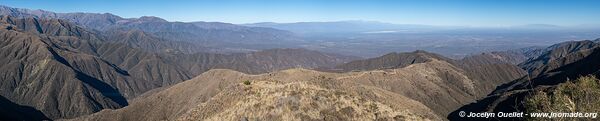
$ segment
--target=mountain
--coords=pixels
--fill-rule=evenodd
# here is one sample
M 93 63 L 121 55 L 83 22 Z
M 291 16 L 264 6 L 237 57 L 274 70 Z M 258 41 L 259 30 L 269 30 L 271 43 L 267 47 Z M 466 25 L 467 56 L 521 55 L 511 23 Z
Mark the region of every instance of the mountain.
M 216 48 L 198 46 L 194 43 L 182 41 L 172 41 L 168 39 L 161 38 L 149 33 L 140 30 L 134 29 L 111 29 L 113 30 L 108 30 L 104 32 L 97 32 L 102 36 L 111 43 L 115 43 L 124 44 L 130 47 L 147 51 L 158 53 L 181 54 L 185 53 L 210 52 L 218 53 L 220 49 Z
M 313 68 L 322 67 L 339 64 L 355 60 L 360 58 L 352 56 L 348 56 L 336 54 L 323 53 L 321 52 L 303 49 L 270 49 L 261 51 L 246 53 L 221 54 L 207 53 L 183 54 L 166 56 L 166 58 L 178 58 L 173 60 L 176 63 L 192 73 L 192 75 L 197 75 L 202 73 L 211 69 L 231 69 L 246 73 L 254 74 L 265 73 L 284 69 L 300 67 L 307 68 Z
M 0 34 L 1 46 L 0 54 L 4 57 L 0 60 L 3 64 L 0 66 L 2 75 L 2 90 L 0 94 L 11 101 L 21 105 L 31 106 L 38 109 L 50 118 L 74 117 L 83 114 L 87 114 L 95 112 L 105 108 L 118 108 L 128 105 L 125 96 L 132 96 L 136 90 L 148 90 L 148 85 L 141 84 L 141 80 L 129 77 L 127 72 L 100 58 L 76 51 L 71 51 L 77 49 L 62 47 L 66 44 L 79 44 L 80 41 L 87 41 L 77 38 L 94 38 L 81 29 L 76 26 L 56 20 L 22 19 L 15 19 L 8 17 L 2 17 Z
M 289 44 L 300 40 L 295 38 L 294 38 L 292 33 L 279 30 L 264 28 L 238 26 L 230 29 L 231 25 L 227 26 L 223 26 L 219 23 L 193 23 L 171 22 L 142 22 L 140 23 L 124 23 L 116 25 L 116 27 L 121 27 L 142 30 L 153 34 L 161 38 L 167 38 L 179 41 L 186 41 L 209 47 L 231 47 L 255 49 L 283 48 L 286 47 L 295 47 Z M 200 27 L 197 25 L 203 25 L 207 27 Z M 222 27 L 224 28 L 214 28 L 216 27 Z
M 418 64 L 423 64 L 438 60 L 448 63 L 451 68 L 455 68 L 461 75 L 470 80 L 469 86 L 470 84 L 473 88 L 464 93 L 470 94 L 473 97 L 467 97 L 463 100 L 474 100 L 484 96 L 495 89 L 495 87 L 512 80 L 525 76 L 526 72 L 519 68 L 519 67 L 504 61 L 506 59 L 500 58 L 490 58 L 486 55 L 474 55 L 461 60 L 454 60 L 435 54 L 424 51 L 415 51 L 410 53 L 391 53 L 380 57 L 363 60 L 359 60 L 339 65 L 333 68 L 324 69 L 322 70 L 329 71 L 340 72 L 359 71 L 385 69 L 406 68 Z M 451 75 L 446 72 L 439 72 L 443 75 L 436 75 L 446 81 L 446 84 L 461 86 L 466 86 L 459 82 L 464 80 Z M 452 103 L 444 103 L 432 104 L 440 107 L 444 107 L 446 109 L 432 108 L 441 115 L 444 115 L 451 111 L 447 108 L 454 107 L 460 107 L 464 102 L 458 102 Z M 426 105 L 431 102 L 423 100 Z
M 535 65 L 533 66 L 525 66 L 527 70 L 531 68 L 530 75 L 504 84 L 498 87 L 486 97 L 475 102 L 464 106 L 460 108 L 448 115 L 449 120 L 477 120 L 477 118 L 468 119 L 459 117 L 459 111 L 474 112 L 502 112 L 525 111 L 525 113 L 530 113 L 534 109 L 539 107 L 532 107 L 532 104 L 541 106 L 552 107 L 549 105 L 543 105 L 551 102 L 530 102 L 534 99 L 538 99 L 541 94 L 548 94 L 560 91 L 567 85 L 580 82 L 580 77 L 588 75 L 599 76 L 600 72 L 598 60 L 600 59 L 600 48 L 590 41 L 573 41 L 571 42 L 560 43 L 547 48 L 545 52 L 540 56 L 523 63 L 520 65 Z M 579 95 L 573 95 L 569 100 L 580 103 L 578 102 L 588 99 L 577 98 L 580 96 L 585 96 L 593 93 L 590 92 Z M 585 85 L 580 88 L 576 88 L 564 91 L 576 92 L 585 87 Z M 523 120 L 523 118 L 516 118 L 510 120 Z M 591 83 L 595 83 L 592 79 Z
M 223 61 L 223 63 L 216 66 L 216 68 L 232 69 L 246 73 L 255 74 L 269 72 L 289 68 L 308 68 L 308 69 L 320 67 L 324 67 L 348 62 L 354 60 L 361 59 L 353 56 L 348 56 L 336 54 L 324 53 L 321 52 L 303 49 L 271 49 L 245 54 L 233 54 L 228 61 Z
M 458 68 L 462 74 L 466 75 L 469 79 L 476 80 L 472 83 L 476 85 L 477 94 L 471 93 L 479 97 L 483 96 L 494 89 L 496 86 L 523 76 L 527 73 L 511 63 L 513 56 L 505 56 L 494 52 L 490 54 L 483 54 L 470 56 L 460 60 L 455 60 L 436 54 L 420 50 L 408 53 L 391 53 L 380 57 L 362 60 L 353 61 L 330 68 L 319 68 L 324 71 L 339 72 L 361 71 L 370 70 L 388 69 L 403 68 L 411 65 L 430 62 L 436 60 L 440 60 L 449 63 L 454 68 Z
M 583 41 L 573 41 L 565 42 L 553 45 L 543 50 L 543 53 L 539 56 L 535 58 L 531 58 L 531 59 L 524 63 L 519 64 L 519 66 L 525 69 L 529 72 L 532 77 L 538 76 L 539 74 L 547 72 L 562 65 L 556 65 L 552 67 L 548 68 L 547 67 L 547 66 L 551 61 L 556 60 L 559 58 L 562 58 L 566 56 L 577 52 L 583 50 L 600 47 L 600 43 L 591 41 L 589 40 L 585 40 Z
M 449 59 L 423 51 L 417 51 L 412 53 L 396 53 L 385 55 L 379 58 L 353 61 L 340 66 L 373 62 L 367 68 L 361 69 L 357 65 L 358 71 L 333 73 L 302 69 L 291 69 L 256 75 L 251 75 L 229 70 L 210 70 L 188 81 L 141 96 L 125 108 L 114 110 L 105 110 L 91 115 L 80 117 L 73 120 L 130 120 L 134 119 L 153 120 L 187 120 L 196 119 L 219 120 L 289 120 L 298 119 L 302 120 L 317 119 L 324 120 L 328 119 L 337 120 L 362 119 L 366 120 L 385 119 L 421 120 L 423 118 L 433 120 L 438 120 L 454 109 L 485 95 L 493 89 L 483 85 L 487 83 L 488 85 L 499 84 L 495 79 L 502 80 L 511 80 L 524 76 L 524 72 L 515 66 L 499 65 L 477 66 L 470 70 L 480 69 L 479 76 L 495 78 L 483 80 L 468 73 Z M 417 58 L 422 60 L 400 66 L 388 68 L 377 68 L 387 64 L 375 62 L 388 62 L 397 63 L 397 61 L 379 61 L 383 60 L 394 60 L 395 56 L 400 56 Z M 410 62 L 416 59 L 405 59 Z M 149 108 L 153 110 L 144 110 Z
M 476 55 L 468 56 L 460 60 L 464 63 L 470 65 L 483 64 L 493 64 L 502 63 L 513 64 L 515 65 L 525 61 L 528 58 L 523 55 L 519 53 L 515 53 L 508 51 L 495 51 L 497 52 L 492 52 L 482 53 L 478 55 Z
M 211 70 L 193 79 L 152 94 L 138 100 L 130 106 L 116 110 L 106 110 L 92 115 L 81 117 L 74 120 L 128 120 L 133 119 L 156 120 L 174 120 L 211 119 L 215 120 L 266 119 L 274 120 L 297 119 L 320 119 L 341 120 L 353 118 L 368 119 L 418 119 L 429 118 L 438 119 L 427 107 L 415 101 L 398 94 L 348 81 L 341 81 L 336 78 L 343 79 L 343 75 L 325 73 L 302 69 L 292 69 L 259 75 L 250 75 L 228 70 Z M 252 80 L 250 85 L 241 84 L 246 80 Z M 154 110 L 143 110 L 151 107 Z
M 390 53 L 379 57 L 362 60 L 353 61 L 345 64 L 338 65 L 332 68 L 321 68 L 321 70 L 328 71 L 340 72 L 359 71 L 372 70 L 383 69 L 387 69 L 402 68 L 412 64 L 421 63 L 427 62 L 433 59 L 444 60 L 446 61 L 451 60 L 439 55 L 420 50 L 409 53 Z
M 150 16 L 143 16 L 139 18 L 124 18 L 108 13 L 101 14 L 97 13 L 57 13 L 41 10 L 33 10 L 0 6 L 0 15 L 10 16 L 18 18 L 40 18 L 59 19 L 66 20 L 91 30 L 100 31 L 111 31 L 115 29 L 126 30 L 140 30 L 164 40 L 173 41 L 183 41 L 194 45 L 194 47 L 179 46 L 171 47 L 181 49 L 185 52 L 192 50 L 195 52 L 206 52 L 206 48 L 233 48 L 231 49 L 213 49 L 212 51 L 218 50 L 224 52 L 238 52 L 247 49 L 254 50 L 280 48 L 289 48 L 298 47 L 297 44 L 302 43 L 302 40 L 296 37 L 293 33 L 286 31 L 268 28 L 258 27 L 249 27 L 217 22 L 193 22 L 189 23 L 179 22 L 169 22 L 161 18 Z M 198 47 L 202 47 L 198 50 L 193 50 Z
M 0 49 L 0 53 L 4 58 L 0 59 L 2 73 L 0 95 L 17 105 L 28 106 L 37 109 L 50 119 L 71 118 L 99 111 L 103 109 L 111 109 L 120 108 L 128 105 L 130 100 L 149 90 L 179 83 L 207 70 L 215 68 L 231 68 L 250 73 L 260 73 L 299 66 L 308 68 L 312 67 L 339 64 L 355 57 L 321 53 L 320 52 L 301 49 L 277 49 L 247 53 L 221 54 L 203 53 L 187 54 L 175 52 L 160 52 L 148 51 L 150 46 L 165 44 L 163 40 L 158 39 L 139 31 L 115 32 L 116 33 L 126 33 L 124 35 L 108 37 L 104 34 L 93 31 L 61 19 L 17 18 L 9 16 L 0 16 Z M 139 40 L 143 45 L 128 43 Z
M 291 32 L 267 27 L 253 27 L 215 22 L 170 22 L 158 17 L 123 18 L 112 14 L 80 13 L 56 13 L 47 11 L 23 9 L 0 6 L 0 107 L 0 120 L 53 120 L 57 119 L 76 120 L 441 120 L 446 117 L 452 120 L 461 120 L 455 111 L 499 111 L 534 110 L 544 106 L 539 101 L 558 92 L 568 92 L 579 87 L 593 93 L 599 72 L 598 66 L 599 54 L 598 40 L 565 42 L 542 49 L 533 47 L 515 50 L 470 55 L 462 59 L 453 59 L 421 50 L 403 53 L 391 53 L 378 57 L 361 60 L 357 57 L 302 49 L 304 41 Z M 400 31 L 404 29 L 427 30 L 427 26 L 394 25 L 385 23 L 356 21 L 325 23 L 295 23 L 306 27 L 323 26 L 312 28 L 318 32 L 338 31 L 376 34 Z M 444 48 L 445 44 L 425 41 L 419 43 L 434 43 L 436 48 Z M 479 38 L 469 38 L 465 43 L 474 43 Z M 383 45 L 411 45 L 406 43 L 388 43 Z M 392 37 L 383 42 L 392 42 L 396 39 Z M 579 104 L 582 100 L 569 99 Z M 272 23 L 262 23 L 266 25 L 280 26 Z M 360 49 L 347 46 L 356 52 Z M 592 97 L 583 101 L 594 101 Z
M 114 24 L 118 21 L 123 20 L 124 18 L 108 13 L 101 14 L 97 13 L 57 13 L 49 11 L 41 10 L 33 10 L 21 8 L 14 8 L 6 6 L 0 6 L 0 15 L 17 17 L 18 18 L 32 18 L 30 17 L 39 18 L 51 18 L 67 20 L 82 26 L 92 28 L 105 28 L 110 26 Z
M 125 42 L 142 48 L 148 47 L 150 51 L 192 53 L 200 52 L 221 53 L 251 52 L 265 49 L 284 48 L 305 48 L 325 52 L 358 56 L 370 58 L 391 52 L 409 52 L 415 50 L 425 50 L 456 59 L 476 53 L 514 49 L 533 46 L 545 46 L 566 40 L 579 40 L 594 37 L 597 30 L 591 29 L 581 29 L 570 27 L 562 27 L 555 29 L 525 29 L 517 27 L 509 28 L 462 27 L 450 26 L 437 26 L 402 24 L 397 24 L 369 21 L 302 22 L 292 23 L 261 23 L 237 25 L 217 22 L 170 22 L 157 17 L 145 16 L 138 18 L 124 18 L 108 13 L 56 13 L 48 11 L 23 9 L 0 6 L 0 15 L 8 15 L 19 18 L 24 17 L 51 18 L 66 20 L 93 31 L 99 31 L 111 33 L 114 29 L 125 31 L 135 30 L 142 31 L 146 34 L 166 41 L 165 44 L 146 44 L 140 41 Z M 527 25 L 531 26 L 546 26 L 544 25 Z
M 545 48 L 541 47 L 537 47 L 533 46 L 535 47 L 529 47 L 504 51 L 500 51 L 486 52 L 479 54 L 468 56 L 464 58 L 461 59 L 462 63 L 466 63 L 467 65 L 488 64 L 504 63 L 516 65 L 525 62 L 530 59 L 540 56 L 544 51 Z

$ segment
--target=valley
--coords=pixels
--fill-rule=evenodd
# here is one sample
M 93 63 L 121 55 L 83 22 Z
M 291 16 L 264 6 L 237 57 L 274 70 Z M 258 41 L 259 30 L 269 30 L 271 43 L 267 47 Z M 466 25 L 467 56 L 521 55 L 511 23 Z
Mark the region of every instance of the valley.
M 33 121 L 44 120 L 97 121 L 177 120 L 182 121 L 194 120 L 227 121 L 235 120 L 250 121 L 270 120 L 297 121 L 396 120 L 442 121 L 449 120 L 546 120 L 546 118 L 524 117 L 503 118 L 499 117 L 476 118 L 463 116 L 463 112 L 478 113 L 521 112 L 526 114 L 544 112 L 584 112 L 597 113 L 600 77 L 600 27 L 562 26 L 542 24 L 534 24 L 491 27 L 402 24 L 360 20 L 319 22 L 264 22 L 236 23 L 197 21 L 181 22 L 154 16 L 124 17 L 111 13 L 49 11 L 0 5 L 0 121 Z M 569 118 L 561 117 L 556 120 L 597 120 L 594 118 Z

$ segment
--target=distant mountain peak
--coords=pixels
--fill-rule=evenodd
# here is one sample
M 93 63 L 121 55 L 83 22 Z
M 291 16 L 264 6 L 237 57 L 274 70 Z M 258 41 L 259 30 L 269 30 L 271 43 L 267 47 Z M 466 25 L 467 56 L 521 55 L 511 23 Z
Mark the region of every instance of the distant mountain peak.
M 342 72 L 372 70 L 385 69 L 389 69 L 402 68 L 412 64 L 429 62 L 436 60 L 441 60 L 451 62 L 451 59 L 446 58 L 442 56 L 422 50 L 418 50 L 411 52 L 405 52 L 401 53 L 395 52 L 389 53 L 379 57 L 362 60 L 357 60 L 349 62 L 344 64 L 338 65 L 332 68 L 322 68 L 321 70 L 325 71 L 329 71 Z
M 166 20 L 158 17 L 152 16 L 143 16 L 137 19 L 137 20 L 141 21 L 150 22 L 169 22 Z
M 117 23 L 123 24 L 134 23 L 164 23 L 169 22 L 166 20 L 158 17 L 152 16 L 142 16 L 138 18 L 131 18 L 118 20 Z

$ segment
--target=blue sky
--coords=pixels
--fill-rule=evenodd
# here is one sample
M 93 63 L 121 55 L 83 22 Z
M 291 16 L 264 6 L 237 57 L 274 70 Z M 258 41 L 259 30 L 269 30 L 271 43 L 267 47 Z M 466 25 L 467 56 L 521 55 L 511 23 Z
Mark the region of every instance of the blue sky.
M 276 22 L 334 21 L 349 20 L 358 20 L 377 21 L 401 24 L 413 24 L 467 26 L 507 26 L 529 24 L 551 24 L 567 26 L 580 25 L 600 25 L 600 0 L 594 0 L 167 0 L 33 0 L 1 0 L 0 4 L 13 7 L 35 9 L 40 9 L 58 12 L 78 12 L 111 13 L 124 17 L 156 16 L 172 21 L 215 21 L 233 23 Z

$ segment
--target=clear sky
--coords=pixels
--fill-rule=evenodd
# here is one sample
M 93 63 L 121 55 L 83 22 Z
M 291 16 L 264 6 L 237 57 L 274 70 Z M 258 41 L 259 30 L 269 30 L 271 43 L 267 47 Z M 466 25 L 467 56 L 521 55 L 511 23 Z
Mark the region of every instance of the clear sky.
M 550 24 L 567 26 L 576 25 L 600 25 L 600 0 L 0 0 L 0 4 L 12 7 L 47 10 L 57 12 L 78 12 L 111 13 L 127 18 L 145 16 L 156 16 L 172 21 L 215 21 L 233 23 L 276 22 L 336 21 L 347 20 L 358 20 L 377 21 L 401 24 L 450 25 L 469 26 L 507 26 L 529 24 Z

